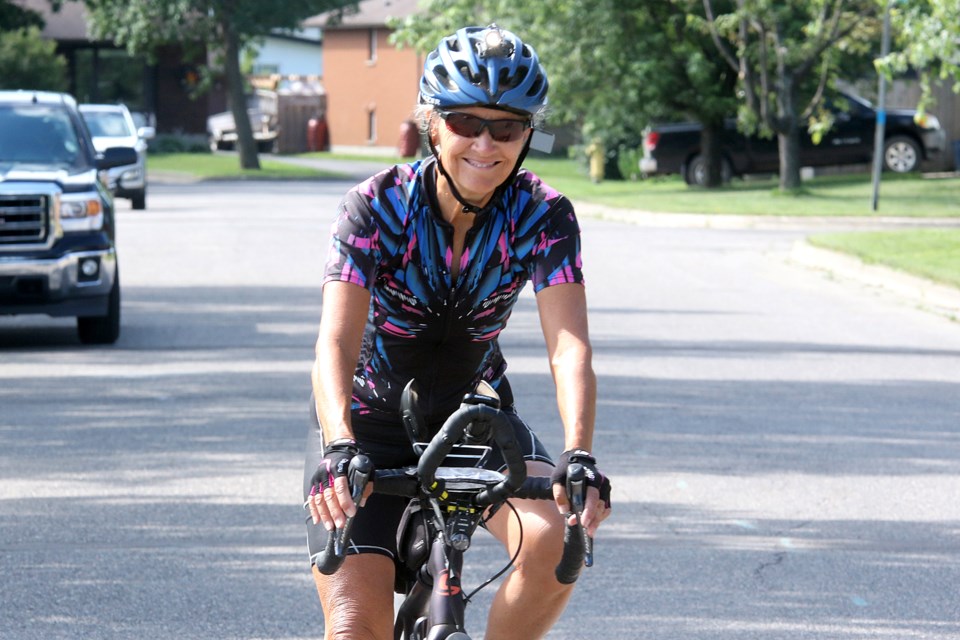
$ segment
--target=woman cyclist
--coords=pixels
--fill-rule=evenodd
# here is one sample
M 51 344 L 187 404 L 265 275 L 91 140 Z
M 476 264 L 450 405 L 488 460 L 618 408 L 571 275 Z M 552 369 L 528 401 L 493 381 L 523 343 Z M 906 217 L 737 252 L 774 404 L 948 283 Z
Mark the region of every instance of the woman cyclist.
M 378 468 L 395 468 L 417 463 L 398 412 L 400 393 L 409 380 L 416 379 L 427 424 L 435 430 L 481 379 L 496 389 L 521 442 L 530 475 L 554 475 L 556 502 L 515 500 L 520 522 L 508 509 L 500 510 L 485 527 L 513 553 L 523 530 L 522 550 L 514 569 L 497 592 L 487 622 L 487 638 L 528 640 L 544 636 L 562 612 L 573 588 L 558 582 L 553 574 L 561 553 L 566 498 L 561 488 L 567 461 L 580 461 L 587 467 L 590 485 L 583 520 L 591 536 L 609 513 L 609 486 L 590 453 L 593 444 L 596 392 L 580 258 L 579 228 L 570 201 L 520 166 L 546 104 L 548 80 L 534 50 L 509 31 L 492 26 L 463 28 L 443 40 L 427 58 L 420 84 L 418 119 L 433 153 L 425 160 L 393 167 L 356 186 L 343 199 L 334 225 L 324 277 L 322 314 L 312 376 L 314 421 L 309 434 L 304 489 L 311 516 L 307 522 L 311 558 L 323 548 L 329 531 L 355 515 L 347 559 L 333 576 L 313 571 L 325 619 L 327 638 L 392 639 L 397 526 L 406 500 L 373 493 L 359 510 L 351 498 L 344 472 L 351 457 L 363 451 Z M 533 283 L 565 437 L 557 472 L 541 442 L 516 414 L 498 338 L 527 279 Z M 490 467 L 499 470 L 503 460 L 491 460 Z

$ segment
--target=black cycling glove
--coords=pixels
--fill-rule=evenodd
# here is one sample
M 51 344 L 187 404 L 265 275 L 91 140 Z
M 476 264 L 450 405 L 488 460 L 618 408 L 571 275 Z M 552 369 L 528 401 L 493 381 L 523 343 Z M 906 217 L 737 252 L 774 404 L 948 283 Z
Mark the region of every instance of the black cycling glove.
M 609 479 L 597 469 L 596 460 L 589 452 L 581 449 L 575 449 L 562 452 L 551 477 L 552 484 L 560 484 L 565 487 L 568 467 L 571 463 L 579 463 L 584 467 L 587 485 L 597 488 L 600 494 L 600 498 L 605 504 L 607 508 L 611 508 L 611 485 Z
M 338 439 L 325 446 L 325 453 L 323 459 L 311 479 L 311 486 L 310 495 L 313 496 L 321 493 L 327 489 L 332 488 L 337 478 L 347 475 L 350 462 L 353 457 L 359 454 L 359 449 L 355 441 L 351 439 Z

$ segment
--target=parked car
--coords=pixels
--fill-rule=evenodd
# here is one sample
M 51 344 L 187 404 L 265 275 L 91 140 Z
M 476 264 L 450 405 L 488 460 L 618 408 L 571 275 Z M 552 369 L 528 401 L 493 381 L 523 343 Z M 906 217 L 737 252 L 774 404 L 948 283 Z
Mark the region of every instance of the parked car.
M 79 339 L 86 344 L 114 343 L 120 334 L 120 280 L 115 238 L 114 197 L 101 176 L 104 171 L 137 163 L 137 152 L 131 147 L 108 148 L 98 153 L 74 99 L 66 94 L 29 91 L 0 91 L 0 315 L 45 314 L 56 317 L 76 317 Z
M 130 111 L 125 105 L 95 104 L 80 104 L 79 109 L 92 136 L 95 149 L 100 153 L 111 147 L 132 147 L 137 151 L 137 161 L 132 165 L 112 168 L 108 172 L 108 184 L 115 196 L 131 200 L 132 209 L 141 210 L 146 209 L 147 180 L 146 165 L 148 141 L 155 137 L 155 128 L 147 126 L 137 126 Z
M 818 167 L 867 163 L 872 162 L 877 110 L 868 101 L 851 93 L 841 92 L 835 101 L 825 104 L 834 117 L 834 124 L 817 145 L 805 130 L 801 136 L 800 161 L 802 166 Z M 650 127 L 646 132 L 643 145 L 644 155 L 640 162 L 641 173 L 647 175 L 680 174 L 690 185 L 703 185 L 705 178 L 705 161 L 701 153 L 701 124 L 687 122 Z M 917 170 L 921 162 L 944 149 L 947 138 L 936 117 L 929 114 L 920 119 L 916 110 L 893 109 L 886 111 L 886 118 L 883 160 L 887 170 L 903 173 Z M 721 134 L 721 172 L 724 179 L 754 173 L 775 173 L 779 171 L 778 139 L 746 136 L 737 130 L 735 118 L 729 118 Z
M 279 133 L 278 116 L 278 95 L 274 90 L 258 89 L 247 97 L 247 110 L 254 138 L 260 152 L 271 152 L 275 150 Z M 234 117 L 231 111 L 211 115 L 207 120 L 207 130 L 209 145 L 212 151 L 234 149 L 238 138 Z

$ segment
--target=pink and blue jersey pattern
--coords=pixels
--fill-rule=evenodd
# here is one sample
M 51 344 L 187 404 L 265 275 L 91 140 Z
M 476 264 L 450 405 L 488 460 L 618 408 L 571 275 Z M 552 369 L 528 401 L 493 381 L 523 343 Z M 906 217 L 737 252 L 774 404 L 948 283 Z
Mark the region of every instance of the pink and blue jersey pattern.
M 521 170 L 516 178 L 477 219 L 467 235 L 457 278 L 452 277 L 453 227 L 444 221 L 428 193 L 427 183 L 433 184 L 435 161 L 431 158 L 414 164 L 394 166 L 357 186 L 343 198 L 333 228 L 324 281 L 346 281 L 371 291 L 371 306 L 362 353 L 354 379 L 354 411 L 360 415 L 378 411 L 396 417 L 401 389 L 412 378 L 416 378 L 429 413 L 444 415 L 458 405 L 462 395 L 483 378 L 499 389 L 506 366 L 497 341 L 527 280 L 532 281 L 535 292 L 557 284 L 582 283 L 579 227 L 570 201 L 529 172 Z

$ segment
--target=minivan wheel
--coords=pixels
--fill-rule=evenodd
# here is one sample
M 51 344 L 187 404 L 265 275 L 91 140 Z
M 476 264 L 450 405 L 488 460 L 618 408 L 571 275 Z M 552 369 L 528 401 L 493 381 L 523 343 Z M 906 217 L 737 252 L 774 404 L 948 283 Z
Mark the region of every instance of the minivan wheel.
M 114 283 L 109 295 L 107 316 L 89 316 L 77 318 L 77 325 L 79 340 L 84 344 L 112 344 L 117 341 L 120 333 L 120 293 L 119 270 L 115 278 Z

